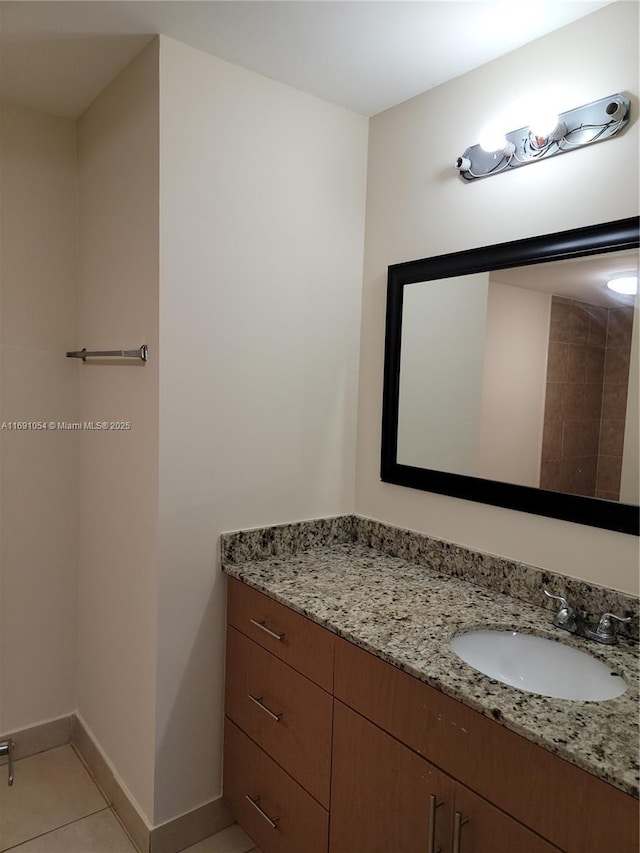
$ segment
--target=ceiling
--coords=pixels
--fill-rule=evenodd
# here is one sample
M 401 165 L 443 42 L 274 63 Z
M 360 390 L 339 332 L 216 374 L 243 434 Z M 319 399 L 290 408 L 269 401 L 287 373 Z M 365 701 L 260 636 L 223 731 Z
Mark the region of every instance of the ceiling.
M 491 273 L 491 280 L 514 286 L 550 293 L 605 307 L 633 306 L 636 301 L 633 296 L 624 296 L 607 289 L 606 282 L 610 279 L 626 274 L 638 274 L 639 254 L 637 249 L 632 249 L 579 258 L 495 271 Z
M 190 0 L 127 0 L 60 2 L 0 2 L 0 96 L 60 115 L 76 117 L 156 33 L 162 33 L 234 63 L 368 116 L 386 109 L 475 68 L 608 4 L 575 0 L 539 0 L 524 7 L 514 3 L 455 0 L 440 2 L 369 0 L 288 0 L 212 0 L 194 3 Z

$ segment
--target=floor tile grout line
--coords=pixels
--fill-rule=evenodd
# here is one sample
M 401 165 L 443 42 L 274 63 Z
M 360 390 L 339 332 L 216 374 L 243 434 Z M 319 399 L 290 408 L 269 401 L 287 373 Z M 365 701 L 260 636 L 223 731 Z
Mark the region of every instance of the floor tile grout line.
M 112 803 L 101 785 L 98 781 L 81 752 L 73 741 L 70 741 L 69 745 L 89 777 L 94 786 L 95 786 L 107 805 L 111 807 Z
M 104 807 L 63 824 L 62 824 L 44 832 L 34 835 L 8 847 L 0 849 L 0 853 L 7 853 L 7 851 L 13 850 L 24 844 L 26 844 L 30 842 L 72 825 L 102 812 L 110 809 L 109 805 L 104 806 Z
M 131 845 L 135 851 L 135 853 L 140 853 L 140 849 L 137 844 L 134 840 L 131 834 L 118 813 L 112 804 L 110 804 L 109 808 L 114 818 L 126 836 Z
M 134 849 L 136 853 L 140 853 L 140 849 L 114 806 L 113 798 L 110 799 L 95 775 L 84 756 L 73 739 L 69 744 L 93 783 L 105 801 L 112 814 Z

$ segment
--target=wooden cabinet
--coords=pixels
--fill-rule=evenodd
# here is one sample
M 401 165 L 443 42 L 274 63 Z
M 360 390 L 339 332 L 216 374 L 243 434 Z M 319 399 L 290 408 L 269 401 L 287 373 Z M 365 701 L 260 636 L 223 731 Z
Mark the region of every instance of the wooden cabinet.
M 453 812 L 453 781 L 415 753 L 336 700 L 334 710 L 333 777 L 331 803 L 330 853 L 431 853 L 439 849 L 449 852 Z
M 334 635 L 289 609 L 233 579 L 229 579 L 225 701 L 224 798 L 231 814 L 265 853 L 327 853 L 328 839 L 333 703 L 332 695 Z
M 231 719 L 324 807 L 329 808 L 332 713 L 332 697 L 319 687 L 230 626 L 227 635 L 227 667 L 226 712 Z
M 224 765 L 224 799 L 231 813 L 264 853 L 327 853 L 328 813 L 261 749 L 227 718 L 225 722 Z
M 334 635 L 309 620 L 239 582 L 229 578 L 224 777 L 224 798 L 231 812 L 264 853 L 478 853 L 590 853 L 597 850 L 638 853 L 638 801 L 389 664 Z
M 427 761 L 355 712 L 336 700 L 334 718 L 334 749 L 329 853 L 351 853 L 356 850 L 371 853 L 515 853 L 558 853 L 558 849 L 440 771 Z
M 231 625 L 290 666 L 330 693 L 333 687 L 333 669 L 334 635 L 308 619 L 233 578 L 229 578 L 227 622 Z
M 452 835 L 452 849 L 453 853 L 517 853 L 558 853 L 559 849 L 546 841 L 471 791 L 457 781 L 454 787 L 454 823 Z
M 589 853 L 596 850 L 612 850 L 636 853 L 639 847 L 638 801 L 555 755 L 348 642 L 337 639 L 335 654 L 334 695 L 339 699 L 464 784 L 473 791 L 568 853 Z

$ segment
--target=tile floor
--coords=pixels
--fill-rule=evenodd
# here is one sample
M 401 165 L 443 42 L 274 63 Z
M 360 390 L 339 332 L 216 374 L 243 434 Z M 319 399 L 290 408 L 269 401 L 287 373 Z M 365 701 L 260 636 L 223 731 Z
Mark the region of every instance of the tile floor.
M 10 789 L 6 783 L 6 768 L 0 768 L 0 851 L 10 850 L 14 853 L 137 853 L 134 847 L 97 787 L 71 747 L 63 746 L 56 749 L 23 759 L 15 764 L 15 783 Z M 184 853 L 258 853 L 254 844 L 237 824 L 232 826 L 186 849 Z

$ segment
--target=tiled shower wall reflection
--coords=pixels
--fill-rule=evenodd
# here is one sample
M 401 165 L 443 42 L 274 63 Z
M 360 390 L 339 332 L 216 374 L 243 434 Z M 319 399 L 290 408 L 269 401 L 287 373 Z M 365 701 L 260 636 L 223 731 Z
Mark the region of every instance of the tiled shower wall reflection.
M 611 308 L 591 305 L 562 297 L 552 296 L 540 487 L 547 489 L 614 500 L 619 499 L 628 384 L 633 312 L 631 307 Z

